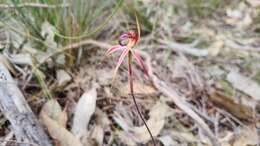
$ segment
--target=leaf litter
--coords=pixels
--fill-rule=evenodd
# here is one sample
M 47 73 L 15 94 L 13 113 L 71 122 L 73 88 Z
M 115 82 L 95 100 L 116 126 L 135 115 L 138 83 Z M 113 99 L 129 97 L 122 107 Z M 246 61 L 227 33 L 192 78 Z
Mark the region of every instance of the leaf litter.
M 255 22 L 259 15 L 258 9 L 259 5 L 256 0 L 236 1 L 216 10 L 213 17 L 198 19 L 189 16 L 183 2 L 173 1 L 176 6 L 181 5 L 178 9 L 179 14 L 173 11 L 167 0 L 159 5 L 154 1 L 146 2 L 138 7 L 141 13 L 150 16 L 146 19 L 156 26 L 152 32 L 147 31 L 142 37 L 139 48 L 143 58 L 158 80 L 166 83 L 168 89 L 174 89 L 187 108 L 193 111 L 209 128 L 221 146 L 238 146 L 257 145 L 259 141 L 259 80 L 255 80 L 259 77 L 259 40 L 257 30 L 259 29 Z M 98 41 L 97 45 L 87 45 L 81 48 L 88 48 L 83 51 L 85 56 L 81 60 L 79 66 L 72 68 L 66 67 L 66 53 L 61 53 L 61 59 L 53 58 L 48 59 L 45 70 L 46 82 L 55 86 L 51 88 L 55 98 L 48 101 L 40 97 L 44 95 L 40 92 L 36 94 L 40 99 L 36 102 L 29 103 L 36 108 L 35 112 L 41 108 L 40 119 L 45 126 L 52 139 L 62 146 L 101 145 L 107 146 L 111 145 L 130 146 L 149 145 L 150 138 L 134 108 L 127 90 L 126 66 L 122 66 L 118 72 L 118 79 L 114 81 L 116 86 L 111 88 L 110 83 L 112 76 L 111 68 L 115 65 L 110 61 L 100 59 L 110 44 L 105 44 L 117 35 L 107 38 L 101 38 L 106 40 Z M 172 101 L 172 93 L 164 94 L 153 80 L 143 78 L 140 71 L 134 70 L 137 77 L 134 80 L 134 86 L 138 99 L 138 103 L 153 134 L 158 139 L 158 145 L 168 146 L 189 145 L 211 145 L 208 135 L 203 132 L 203 128 L 191 118 Z M 39 62 L 53 51 L 50 47 L 46 52 L 37 50 L 34 44 L 30 39 L 24 44 L 25 37 L 9 28 L 7 31 L 9 38 L 15 49 L 6 50 L 4 56 L 14 65 L 10 67 L 15 72 L 18 82 L 26 80 L 30 83 L 24 90 L 28 96 L 36 96 L 29 91 L 40 88 L 28 86 L 36 84 L 33 79 L 28 78 L 32 61 L 30 56 L 34 54 Z M 46 40 L 54 49 L 61 45 L 54 39 L 53 26 L 46 22 L 42 24 L 42 34 L 48 34 Z M 128 16 L 110 20 L 118 25 L 129 21 Z M 27 32 L 23 26 L 16 26 L 15 19 L 7 23 L 16 27 L 18 31 Z M 114 31 L 126 29 L 121 26 L 119 28 L 109 30 L 106 35 Z M 92 87 L 95 82 L 99 87 Z M 19 73 L 26 74 L 20 78 Z

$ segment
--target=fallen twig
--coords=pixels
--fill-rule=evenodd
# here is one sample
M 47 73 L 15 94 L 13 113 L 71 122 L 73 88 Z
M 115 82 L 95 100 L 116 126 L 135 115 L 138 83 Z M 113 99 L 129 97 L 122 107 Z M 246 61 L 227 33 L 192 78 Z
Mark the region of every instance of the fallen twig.
M 68 50 L 80 48 L 81 46 L 88 45 L 88 44 L 98 46 L 102 48 L 107 48 L 112 47 L 112 45 L 100 42 L 95 40 L 90 39 L 86 39 L 88 40 L 84 40 L 76 43 L 71 44 L 61 48 L 59 48 L 54 52 L 52 52 L 52 53 L 48 55 L 40 61 L 40 63 L 35 67 L 39 67 L 42 64 L 46 62 L 48 59 L 65 51 Z
M 180 52 L 191 55 L 195 56 L 200 57 L 208 56 L 209 52 L 207 49 L 205 49 L 195 48 L 190 45 L 177 43 L 172 41 L 160 40 L 159 39 L 159 44 L 160 42 L 163 46 L 160 47 L 171 49 L 174 51 Z
M 70 5 L 66 4 L 56 5 L 52 5 L 40 3 L 24 3 L 16 5 L 4 4 L 0 4 L 0 9 L 4 9 L 17 8 L 29 7 L 34 8 L 48 8 L 53 9 L 61 7 L 64 8 L 62 7 L 67 7 Z
M 225 45 L 230 48 L 235 49 L 237 49 L 243 51 L 249 51 L 256 52 L 260 52 L 260 47 L 255 47 L 253 46 L 240 44 L 232 40 L 226 38 L 224 41 Z

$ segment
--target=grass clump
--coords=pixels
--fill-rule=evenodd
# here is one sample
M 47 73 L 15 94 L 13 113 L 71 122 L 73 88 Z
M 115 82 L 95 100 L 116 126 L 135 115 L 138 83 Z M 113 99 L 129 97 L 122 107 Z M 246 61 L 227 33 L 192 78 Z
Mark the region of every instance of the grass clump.
M 187 9 L 190 16 L 194 16 L 202 18 L 208 17 L 212 15 L 212 13 L 218 9 L 222 2 L 221 0 L 186 0 L 186 4 L 188 8 L 189 9 Z
M 78 40 L 89 37 L 95 37 L 102 28 L 107 22 L 115 13 L 121 5 L 123 0 L 114 1 L 110 0 L 71 0 L 20 0 L 8 0 L 3 3 L 12 7 L 5 15 L 9 18 L 13 18 L 26 27 L 28 33 L 32 36 L 43 41 L 48 37 L 41 34 L 42 29 L 42 25 L 46 22 L 50 23 L 55 29 L 55 41 L 59 44 L 65 45 L 74 42 L 71 40 Z

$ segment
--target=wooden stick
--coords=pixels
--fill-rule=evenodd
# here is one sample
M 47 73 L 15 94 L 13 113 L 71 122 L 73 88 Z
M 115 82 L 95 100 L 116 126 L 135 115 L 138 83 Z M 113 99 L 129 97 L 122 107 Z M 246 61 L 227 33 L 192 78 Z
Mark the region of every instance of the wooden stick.
M 209 55 L 209 51 L 207 49 L 195 48 L 190 45 L 184 44 L 182 44 L 175 42 L 163 40 L 158 40 L 162 45 L 161 47 L 168 49 L 172 49 L 173 51 L 180 52 L 191 55 L 195 56 L 200 57 L 208 56 Z
M 25 99 L 23 95 L 15 83 L 8 70 L 5 65 L 1 61 L 0 63 L 0 109 L 1 111 L 10 122 L 11 123 L 12 131 L 14 132 L 16 139 L 16 141 L 20 143 L 21 146 L 33 146 L 31 145 L 40 146 L 51 146 L 51 143 L 48 137 L 44 131 L 43 128 L 38 121 L 36 117 L 30 108 Z
M 21 4 L 16 5 L 4 4 L 0 4 L 0 9 L 4 9 L 17 8 L 17 7 L 20 8 L 26 7 L 29 8 L 27 7 L 32 8 L 44 8 L 53 9 L 61 7 L 61 8 L 70 6 L 68 4 L 56 5 L 50 5 L 42 3 L 23 3 Z

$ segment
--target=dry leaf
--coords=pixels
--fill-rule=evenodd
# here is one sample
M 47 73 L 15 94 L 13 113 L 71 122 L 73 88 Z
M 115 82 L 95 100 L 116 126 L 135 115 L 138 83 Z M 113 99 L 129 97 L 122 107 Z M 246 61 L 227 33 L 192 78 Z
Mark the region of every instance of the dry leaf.
M 231 18 L 236 19 L 242 19 L 243 14 L 242 13 L 240 10 L 236 10 L 228 9 L 226 11 L 226 15 Z
M 58 122 L 61 126 L 66 127 L 67 122 L 68 120 L 68 116 L 66 111 L 64 110 L 59 114 L 58 118 Z
M 73 117 L 72 133 L 79 139 L 87 135 L 87 128 L 89 121 L 91 117 L 95 111 L 96 105 L 96 101 L 97 95 L 96 88 L 92 88 L 91 90 L 84 93 L 79 100 L 76 106 L 75 110 L 74 119 Z
M 260 1 L 258 0 L 247 0 L 247 1 L 251 6 L 256 7 L 260 6 Z
M 148 95 L 155 94 L 156 92 L 156 90 L 152 87 L 141 83 L 135 82 L 134 85 L 134 90 L 135 94 L 140 94 L 144 95 L 142 94 Z M 120 88 L 120 90 L 122 94 L 122 95 L 127 96 L 129 95 L 129 87 L 130 86 L 126 85 L 122 88 Z
M 100 85 L 109 85 L 111 81 L 113 74 L 113 70 L 109 69 L 109 71 L 107 68 L 103 68 L 95 71 L 97 72 L 95 73 L 98 73 L 98 75 L 97 79 Z
M 212 44 L 209 48 L 209 54 L 212 56 L 217 56 L 220 52 L 224 45 L 224 43 L 221 39 L 217 37 L 217 38 L 216 42 L 212 43 Z
M 258 101 L 260 100 L 260 86 L 255 82 L 249 78 L 242 75 L 236 72 L 230 72 L 227 77 L 227 81 L 231 83 L 233 86 L 234 87 L 243 92 L 249 95 L 254 99 Z
M 20 53 L 18 54 L 9 54 L 5 56 L 11 61 L 11 62 L 15 64 L 26 65 L 32 65 L 32 59 L 30 54 L 28 53 Z
M 64 54 L 61 54 L 57 55 L 57 56 L 55 60 L 56 63 L 61 65 L 65 65 L 66 61 L 66 58 Z
M 129 120 L 126 116 L 125 118 L 126 115 L 122 116 L 117 112 L 115 112 L 115 116 L 113 118 L 118 125 L 125 131 L 120 134 L 121 137 L 119 138 L 123 138 L 127 137 L 134 140 L 135 142 L 140 143 L 144 143 L 150 140 L 151 138 L 145 126 L 135 127 L 130 123 L 129 124 Z M 157 102 L 153 107 L 149 114 L 150 115 L 150 119 L 147 122 L 147 124 L 153 135 L 155 137 L 159 134 L 163 127 L 165 123 L 165 118 L 166 116 L 170 116 L 173 113 L 167 105 L 163 103 L 159 102 Z M 133 142 L 127 142 L 132 144 L 130 145 L 132 145 L 136 144 Z
M 104 112 L 100 109 L 98 108 L 97 107 L 95 112 L 97 117 L 97 123 L 103 127 L 106 127 L 104 128 L 109 127 L 110 127 L 111 122 L 107 114 L 107 113 Z
M 58 70 L 56 74 L 57 79 L 58 83 L 58 86 L 62 86 L 69 82 L 69 80 L 70 82 L 72 78 L 71 77 L 65 70 Z
M 5 56 L 0 54 L 0 62 L 2 62 L 11 73 L 16 74 L 16 72 L 13 66 Z
M 125 131 L 128 132 L 131 128 L 132 127 L 130 122 L 129 121 L 131 120 L 127 120 L 129 119 L 122 116 L 116 111 L 115 111 L 114 115 L 116 116 L 113 116 L 113 120 Z
M 226 134 L 222 137 L 220 138 L 219 139 L 220 144 L 221 142 L 221 146 L 223 145 L 224 146 L 232 146 L 229 144 L 230 143 L 228 142 L 234 138 L 234 133 L 230 131 L 228 131 L 224 133 Z
M 43 111 L 42 111 L 40 115 L 41 118 L 44 124 L 47 128 L 49 133 L 53 139 L 57 140 L 60 144 L 62 146 L 82 146 L 82 145 L 78 139 L 66 129 L 62 126 L 56 121 L 52 119 Z
M 167 105 L 163 103 L 159 102 L 157 102 L 153 107 L 151 110 L 149 114 L 150 115 L 150 119 L 147 122 L 147 124 L 150 130 L 154 137 L 155 137 L 159 134 L 163 127 L 165 123 L 165 117 L 168 116 L 173 113 Z M 143 143 L 141 142 L 145 142 L 151 139 L 151 138 L 148 132 L 147 131 L 146 127 L 144 125 L 140 127 L 134 127 L 133 130 L 134 136 L 137 141 L 138 142 Z
M 245 127 L 242 129 L 240 129 L 241 131 L 240 135 L 238 137 L 235 141 L 233 145 L 236 146 L 249 146 L 249 145 L 251 146 L 259 144 L 259 139 L 257 131 L 258 130 L 254 127 L 256 126 L 252 126 L 250 127 Z
M 99 146 L 102 146 L 103 144 L 104 135 L 104 131 L 102 127 L 103 126 L 97 125 L 96 125 L 91 135 L 91 138 L 94 139 L 95 139 Z
M 22 47 L 22 49 L 27 48 L 32 48 L 33 45 L 32 44 L 30 41 L 27 41 L 24 45 L 24 43 L 26 39 L 23 35 L 19 34 L 21 33 L 24 34 L 28 33 L 27 32 L 26 29 L 24 25 L 20 25 L 20 23 L 16 20 L 12 18 L 5 22 L 6 24 L 6 31 L 10 39 L 10 44 L 13 44 L 11 45 L 15 47 L 13 48 L 18 48 Z M 8 25 L 9 26 L 11 26 L 16 29 L 15 30 L 9 29 Z M 16 32 L 16 31 L 21 32 L 19 33 Z
M 133 140 L 132 141 L 133 135 L 124 131 L 119 131 L 117 134 L 119 138 L 122 142 L 128 146 L 137 146 L 136 142 Z
M 50 46 L 50 48 L 48 48 L 48 52 L 51 52 L 55 50 L 58 46 L 54 39 L 55 35 L 55 31 L 56 31 L 54 26 L 53 26 L 48 22 L 46 21 L 42 24 L 41 29 L 41 35 L 46 37 L 45 39 L 45 43 L 49 45 L 47 46 Z
M 158 101 L 152 108 L 150 112 L 149 111 L 149 116 L 154 119 L 159 120 L 161 120 L 165 118 L 165 117 L 172 116 L 174 114 L 174 110 L 164 103 Z
M 56 121 L 58 121 L 59 118 L 58 118 L 60 114 L 62 111 L 61 107 L 58 102 L 54 99 L 50 99 L 52 100 L 48 100 L 44 105 L 41 111 L 42 112 L 46 113 L 49 117 Z
M 166 135 L 164 136 L 159 137 L 159 139 L 162 143 L 164 146 L 174 146 L 179 144 L 168 135 Z
M 188 132 L 176 131 L 171 131 L 170 134 L 171 132 L 171 136 L 182 141 L 193 142 L 198 142 L 199 141 L 197 137 L 194 136 L 191 132 L 187 131 Z
M 134 136 L 137 142 L 139 143 L 143 143 L 149 141 L 151 138 L 145 126 L 140 126 L 142 127 L 134 127 L 132 130 L 134 134 Z M 164 119 L 160 120 L 150 119 L 147 122 L 147 124 L 150 130 L 154 137 L 155 137 L 159 134 L 163 127 L 165 123 L 165 120 Z
M 41 112 L 44 112 L 46 114 L 52 119 L 59 123 L 61 126 L 66 127 L 67 119 L 68 119 L 66 111 L 62 111 L 61 107 L 58 102 L 54 99 L 50 99 L 52 100 L 48 100 L 48 102 L 44 104 L 43 108 L 42 108 Z

